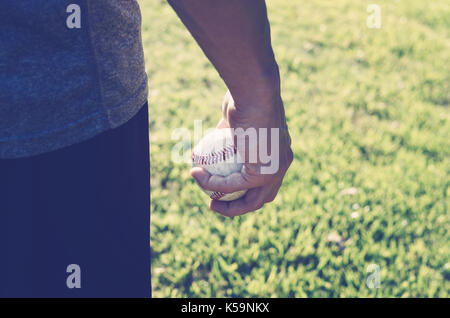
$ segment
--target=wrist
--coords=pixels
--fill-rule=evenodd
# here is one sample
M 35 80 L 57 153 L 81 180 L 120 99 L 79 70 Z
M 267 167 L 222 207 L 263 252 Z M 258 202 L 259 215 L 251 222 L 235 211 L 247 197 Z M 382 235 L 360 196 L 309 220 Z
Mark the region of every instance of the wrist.
M 260 72 L 256 75 L 246 75 L 240 83 L 238 82 L 234 85 L 229 85 L 229 89 L 236 105 L 248 107 L 266 108 L 270 108 L 277 105 L 279 100 L 281 100 L 280 93 L 280 78 L 277 64 L 275 64 L 266 70 L 267 71 Z

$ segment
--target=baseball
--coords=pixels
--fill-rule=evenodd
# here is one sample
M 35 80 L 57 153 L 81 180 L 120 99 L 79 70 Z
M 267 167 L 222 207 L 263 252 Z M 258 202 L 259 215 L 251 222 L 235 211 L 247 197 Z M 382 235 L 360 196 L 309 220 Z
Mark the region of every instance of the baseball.
M 239 172 L 243 166 L 242 161 L 234 146 L 232 129 L 228 128 L 216 129 L 202 138 L 194 149 L 192 155 L 192 163 L 194 167 L 202 167 L 209 173 L 212 175 L 226 176 L 235 172 Z M 226 194 L 221 192 L 208 191 L 203 189 L 212 199 L 224 201 L 233 201 L 243 196 L 248 190 L 244 190 Z

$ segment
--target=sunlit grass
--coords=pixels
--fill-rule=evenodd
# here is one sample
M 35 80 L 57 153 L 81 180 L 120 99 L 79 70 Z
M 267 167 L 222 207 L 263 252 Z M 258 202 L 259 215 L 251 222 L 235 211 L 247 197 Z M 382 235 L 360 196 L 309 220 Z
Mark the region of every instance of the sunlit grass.
M 420 1 L 376 1 L 381 9 L 382 29 L 369 29 L 366 25 L 368 1 L 308 1 L 268 0 L 274 49 L 281 69 L 283 96 L 296 157 L 277 199 L 258 212 L 229 220 L 208 210 L 206 197 L 189 176 L 189 166 L 171 162 L 171 148 L 178 140 L 171 140 L 172 129 L 183 127 L 193 130 L 195 120 L 203 120 L 203 126 L 213 127 L 221 116 L 220 105 L 226 89 L 215 71 L 165 1 L 141 0 L 143 19 L 143 38 L 150 83 L 150 115 L 152 224 L 151 228 L 153 296 L 158 297 L 230 297 L 324 297 L 435 296 L 448 297 L 450 288 L 449 186 L 450 150 L 449 102 L 450 98 L 450 6 L 447 0 L 433 1 L 433 5 Z M 369 289 L 366 285 L 369 264 L 380 265 L 381 284 L 379 289 Z

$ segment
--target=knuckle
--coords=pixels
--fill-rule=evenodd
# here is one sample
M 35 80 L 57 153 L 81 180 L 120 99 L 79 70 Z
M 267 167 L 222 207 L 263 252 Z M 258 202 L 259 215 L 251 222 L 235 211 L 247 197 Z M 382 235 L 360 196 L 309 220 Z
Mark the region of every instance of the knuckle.
M 259 201 L 257 202 L 255 202 L 252 206 L 252 210 L 258 210 L 262 208 L 264 204 L 263 202 Z
M 280 167 L 280 172 L 283 174 L 285 174 L 291 165 L 293 161 L 293 157 L 288 157 L 286 162 Z
M 294 159 L 294 157 L 292 149 L 289 149 L 287 158 L 288 160 L 288 165 L 289 167 L 292 163 Z
M 276 197 L 276 195 L 274 196 L 269 197 L 267 201 L 266 202 L 266 203 L 270 203 L 274 201 Z

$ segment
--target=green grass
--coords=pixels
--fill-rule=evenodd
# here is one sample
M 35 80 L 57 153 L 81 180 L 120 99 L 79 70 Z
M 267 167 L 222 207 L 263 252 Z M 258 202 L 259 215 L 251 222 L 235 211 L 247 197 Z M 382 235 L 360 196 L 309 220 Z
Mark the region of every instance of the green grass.
M 366 24 L 368 1 L 308 1 L 274 0 L 268 1 L 274 48 L 282 74 L 282 92 L 293 143 L 295 159 L 276 200 L 259 211 L 230 220 L 208 210 L 208 199 L 189 176 L 189 165 L 171 162 L 171 149 L 179 140 L 171 140 L 172 129 L 183 126 L 193 132 L 194 120 L 204 120 L 204 126 L 213 127 L 221 116 L 220 107 L 226 88 L 217 74 L 165 1 L 141 0 L 143 19 L 143 38 L 150 83 L 150 116 L 152 221 L 151 225 L 152 279 L 154 297 L 426 297 L 450 297 L 450 238 L 449 233 L 450 159 L 450 5 L 448 1 L 376 1 L 381 9 L 382 29 L 369 29 Z M 366 286 L 367 268 L 371 263 L 380 265 L 380 289 L 371 289 Z

